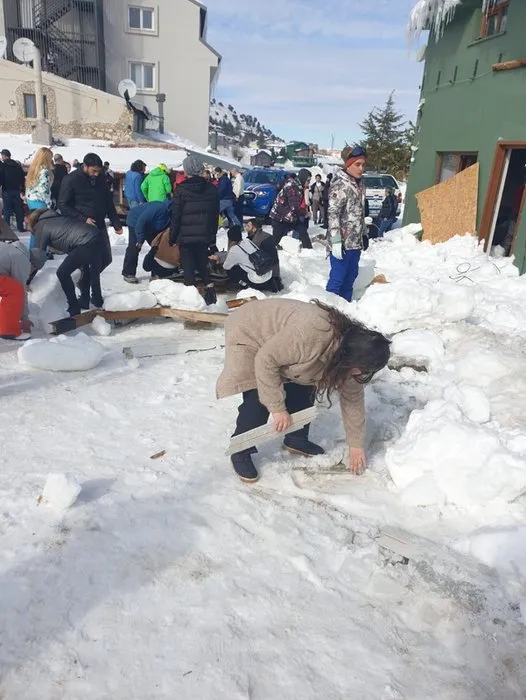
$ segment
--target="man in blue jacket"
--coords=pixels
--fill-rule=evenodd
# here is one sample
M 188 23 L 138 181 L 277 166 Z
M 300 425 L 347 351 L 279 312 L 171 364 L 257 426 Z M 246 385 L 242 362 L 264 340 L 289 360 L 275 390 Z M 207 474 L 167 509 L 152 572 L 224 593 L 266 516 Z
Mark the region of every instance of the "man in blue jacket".
M 214 171 L 218 182 L 217 188 L 220 202 L 220 212 L 221 216 L 228 218 L 229 226 L 242 226 L 242 224 L 237 216 L 236 216 L 234 208 L 234 196 L 232 183 L 227 173 L 222 171 L 221 167 L 217 167 Z
M 170 225 L 172 213 L 172 200 L 166 200 L 162 202 L 152 202 L 129 210 L 127 224 L 129 233 L 128 244 L 124 259 L 122 274 L 125 281 L 131 284 L 137 284 L 138 280 L 136 276 L 139 254 L 145 240 L 150 244 L 153 239 Z
M 131 169 L 126 173 L 125 180 L 124 195 L 128 202 L 130 209 L 145 203 L 145 199 L 141 189 L 141 186 L 144 179 L 146 164 L 141 160 L 137 160 L 131 165 Z

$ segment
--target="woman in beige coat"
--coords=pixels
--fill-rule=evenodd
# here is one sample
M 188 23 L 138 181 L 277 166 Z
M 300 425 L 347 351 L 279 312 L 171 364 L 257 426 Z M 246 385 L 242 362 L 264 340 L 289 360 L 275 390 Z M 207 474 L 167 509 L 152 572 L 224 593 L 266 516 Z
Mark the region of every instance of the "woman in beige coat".
M 277 432 L 284 432 L 291 424 L 291 414 L 313 406 L 316 398 L 328 397 L 329 402 L 334 391 L 338 391 L 350 456 L 350 469 L 358 475 L 365 467 L 364 442 L 364 386 L 376 372 L 386 366 L 390 354 L 389 341 L 379 333 L 368 329 L 333 308 L 316 301 L 310 303 L 277 299 L 252 302 L 238 309 L 227 321 L 225 366 L 217 384 L 217 397 L 221 398 L 242 393 L 243 398 L 234 435 L 238 435 L 267 423 L 270 412 Z M 285 436 L 284 449 L 306 456 L 323 455 L 324 449 L 308 440 L 309 426 Z M 232 463 L 236 472 L 243 481 L 252 482 L 259 478 L 251 456 L 257 449 L 252 448 L 232 455 Z

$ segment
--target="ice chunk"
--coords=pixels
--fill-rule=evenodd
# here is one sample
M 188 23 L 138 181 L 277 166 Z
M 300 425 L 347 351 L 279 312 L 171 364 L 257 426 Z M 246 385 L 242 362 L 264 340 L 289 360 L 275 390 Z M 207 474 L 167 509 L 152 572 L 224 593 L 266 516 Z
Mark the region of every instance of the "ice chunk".
M 299 253 L 301 244 L 299 240 L 294 238 L 290 236 L 285 236 L 281 239 L 280 244 L 281 248 L 287 253 L 294 255 Z
M 466 417 L 476 423 L 482 424 L 487 423 L 490 419 L 491 412 L 489 399 L 483 390 L 478 387 L 466 385 L 452 385 L 446 388 L 445 395 L 446 400 L 453 402 L 458 406 Z
M 519 573 L 526 577 L 526 525 L 521 525 L 507 527 L 483 528 L 475 531 L 468 537 L 455 544 L 455 548 L 462 553 L 471 555 L 488 566 L 510 573 Z
M 132 311 L 142 309 L 148 309 L 153 308 L 157 305 L 157 301 L 154 295 L 149 291 L 136 290 L 131 292 L 114 294 L 106 297 L 104 304 L 104 309 L 108 311 Z
M 84 371 L 94 368 L 101 362 L 106 350 L 101 344 L 83 333 L 73 336 L 60 336 L 49 340 L 41 339 L 30 340 L 18 350 L 18 357 L 20 364 L 37 369 L 53 371 Z
M 106 321 L 103 316 L 96 316 L 91 325 L 92 328 L 95 333 L 100 336 L 106 337 L 110 335 L 112 331 L 112 325 Z
M 244 299 L 254 297 L 260 300 L 267 299 L 266 295 L 262 291 L 249 288 L 239 291 L 236 297 L 238 299 Z
M 81 487 L 74 477 L 69 475 L 55 473 L 48 475 L 42 495 L 42 502 L 58 511 L 66 510 L 72 506 L 76 501 L 81 491 Z
M 444 357 L 444 344 L 441 338 L 436 332 L 428 330 L 412 330 L 397 334 L 393 339 L 391 349 L 394 358 L 400 358 L 411 360 L 412 363 L 428 367 L 441 364 Z
M 202 296 L 196 287 L 192 286 L 187 286 L 168 280 L 155 280 L 150 283 L 150 292 L 160 305 L 173 308 L 187 310 L 195 310 L 200 311 L 205 309 L 206 305 Z

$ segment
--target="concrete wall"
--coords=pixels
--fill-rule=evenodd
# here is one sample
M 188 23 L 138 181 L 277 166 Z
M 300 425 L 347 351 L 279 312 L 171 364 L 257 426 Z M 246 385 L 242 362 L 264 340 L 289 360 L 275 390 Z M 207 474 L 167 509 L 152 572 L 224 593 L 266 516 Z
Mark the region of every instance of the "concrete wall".
M 130 65 L 132 61 L 155 64 L 156 77 L 154 90 L 139 91 L 136 100 L 148 107 L 153 114 L 158 114 L 158 106 L 155 99 L 157 93 L 166 93 L 165 114 L 165 128 L 191 140 L 201 146 L 208 145 L 209 104 L 212 79 L 219 65 L 219 57 L 200 37 L 201 7 L 192 0 L 104 0 L 104 25 L 106 52 L 107 91 L 117 94 L 117 86 L 121 79 L 130 77 Z M 139 31 L 128 28 L 128 6 L 130 5 L 155 9 L 154 31 Z
M 43 79 L 49 120 L 52 126 L 54 136 L 95 138 L 119 142 L 132 141 L 132 133 L 133 117 L 124 104 L 122 98 L 113 96 L 86 86 L 63 79 L 50 73 L 44 72 Z M 35 124 L 35 120 L 26 118 L 24 112 L 24 93 L 35 94 L 33 70 L 17 63 L 1 60 L 0 65 L 0 132 L 17 134 L 30 133 Z
M 524 28 L 526 24 L 526 3 L 511 1 L 506 32 L 500 35 L 478 40 L 482 19 L 481 0 L 465 0 L 438 43 L 431 36 L 428 45 L 422 93 L 425 102 L 418 122 L 415 142 L 419 148 L 409 178 L 404 219 L 406 223 L 420 220 L 415 194 L 437 183 L 438 152 L 477 152 L 480 165 L 480 179 L 478 213 L 478 224 L 481 219 L 498 139 L 526 141 L 524 121 L 526 112 L 526 68 L 502 72 L 493 72 L 492 64 L 509 60 L 526 58 L 526 43 L 524 39 Z M 526 217 L 524 215 L 516 243 L 518 266 L 524 270 L 526 263 Z

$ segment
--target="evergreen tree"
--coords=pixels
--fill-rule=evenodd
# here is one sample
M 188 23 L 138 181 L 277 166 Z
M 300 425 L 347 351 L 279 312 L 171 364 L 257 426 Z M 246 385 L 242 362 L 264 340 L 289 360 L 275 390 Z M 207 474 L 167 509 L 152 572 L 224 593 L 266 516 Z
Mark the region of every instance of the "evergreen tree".
M 367 166 L 368 170 L 391 173 L 396 176 L 404 177 L 408 174 L 411 156 L 411 146 L 414 135 L 414 125 L 406 122 L 402 114 L 395 109 L 394 93 L 390 93 L 384 108 L 374 107 L 359 125 L 364 137 L 359 144 L 367 150 L 368 158 Z
M 262 149 L 265 148 L 266 142 L 265 134 L 264 133 L 260 131 L 257 136 L 257 144 L 258 148 Z

